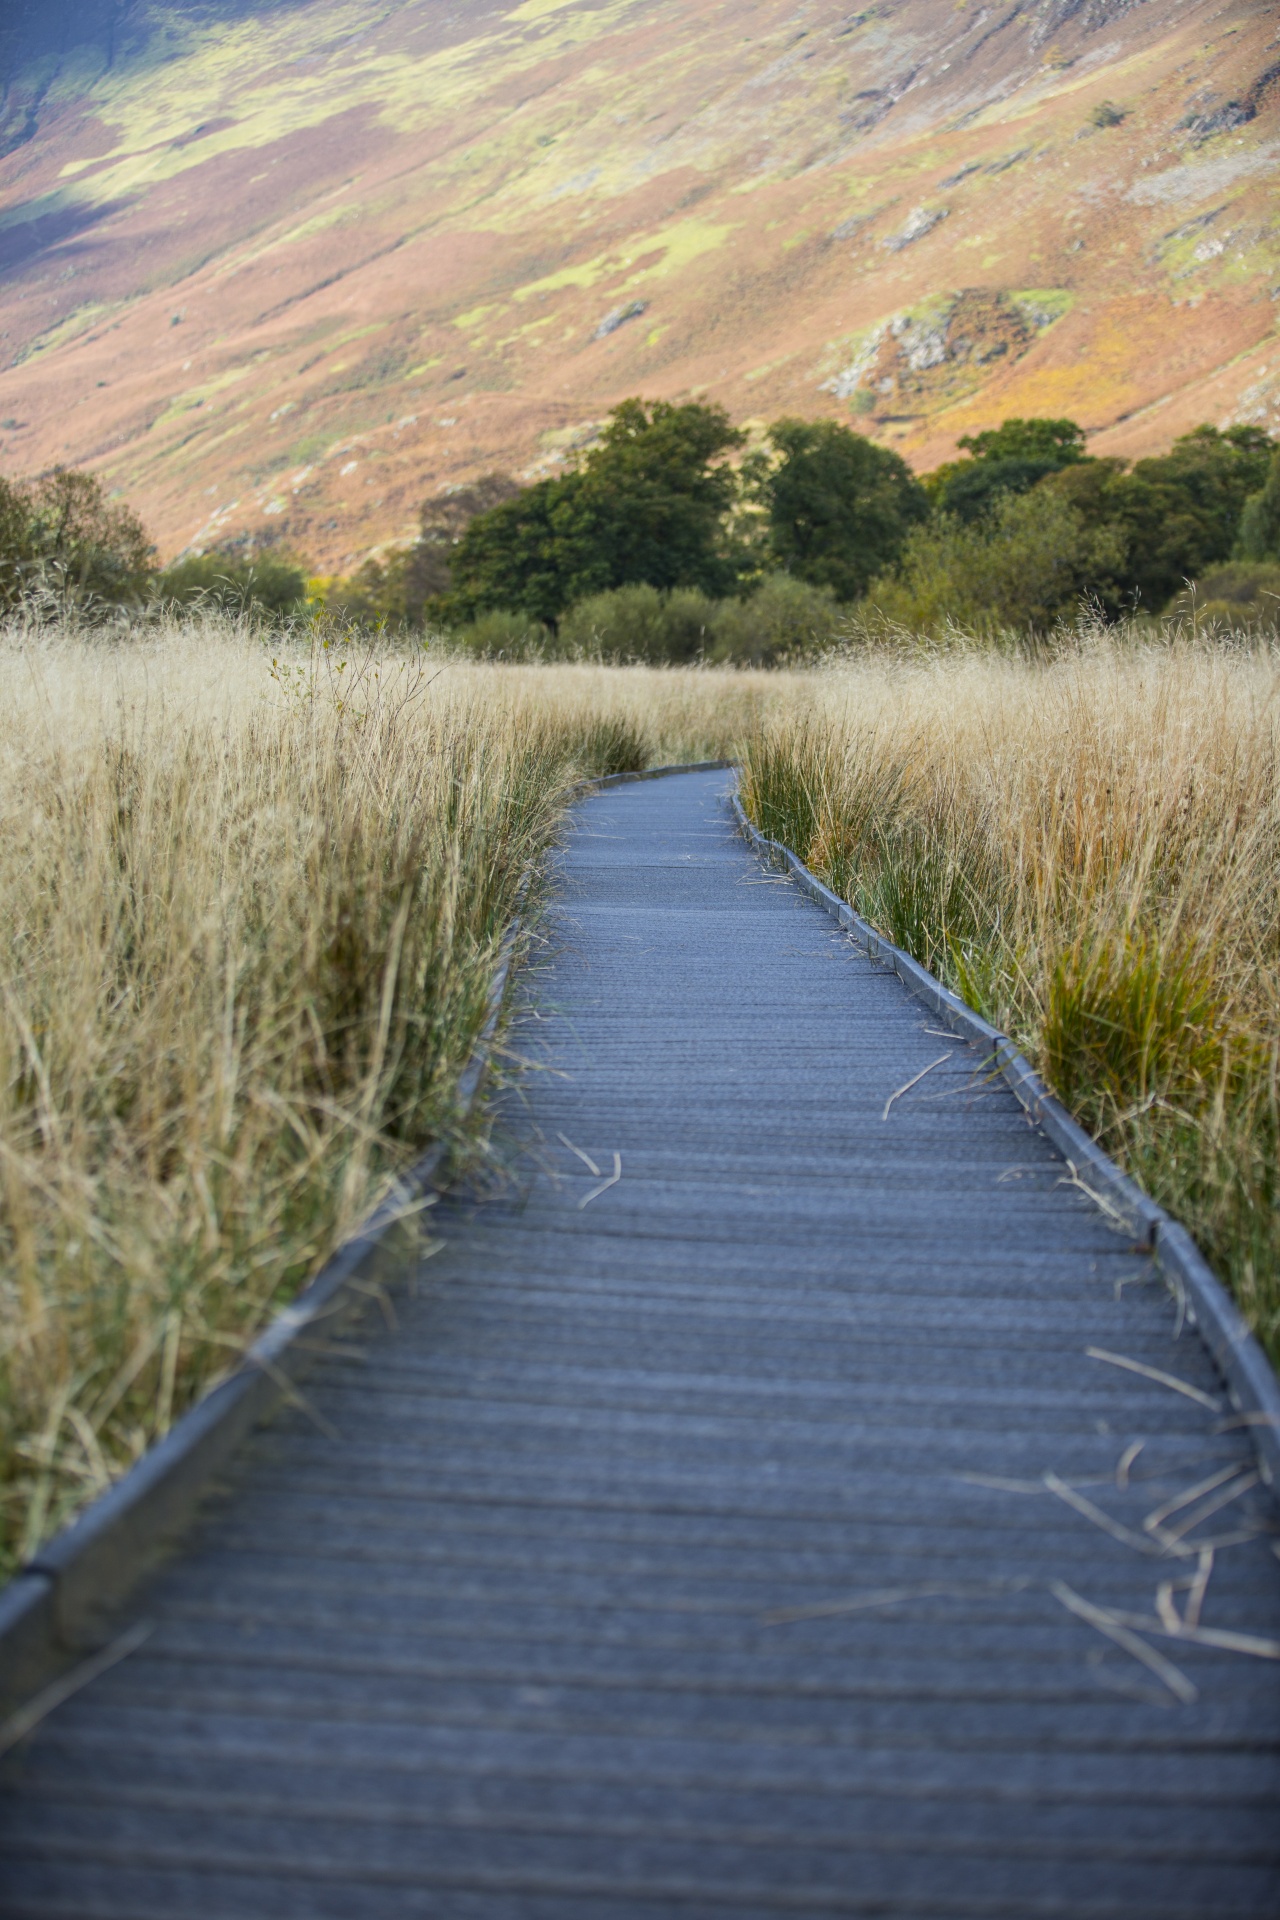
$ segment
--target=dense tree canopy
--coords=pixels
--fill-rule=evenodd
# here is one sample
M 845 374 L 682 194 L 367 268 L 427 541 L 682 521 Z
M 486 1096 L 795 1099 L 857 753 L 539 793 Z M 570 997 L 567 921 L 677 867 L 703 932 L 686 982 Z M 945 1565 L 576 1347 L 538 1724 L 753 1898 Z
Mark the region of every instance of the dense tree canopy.
M 1180 438 L 1168 454 L 1139 460 L 1129 471 L 1117 460 L 1083 460 L 1046 480 L 1045 485 L 1066 499 L 1091 527 L 1111 526 L 1123 541 L 1123 556 L 1107 579 L 1096 584 L 1099 597 L 1112 612 L 1126 605 L 1159 612 L 1188 580 L 1229 559 L 1240 536 L 1245 502 L 1265 488 L 1274 444 L 1256 427 L 1202 427 Z
M 1010 418 L 994 429 L 961 438 L 958 444 L 970 457 L 944 465 L 929 477 L 928 489 L 936 509 L 971 524 L 991 513 L 1004 495 L 1027 492 L 1046 477 L 1076 463 L 1084 457 L 1084 431 L 1070 419 Z
M 447 594 L 451 586 L 453 551 L 475 518 L 520 495 L 520 485 L 508 474 L 491 471 L 469 485 L 453 488 L 422 502 L 418 538 L 404 559 L 400 588 L 401 609 L 404 619 L 412 624 L 420 624 L 426 604 Z
M 720 407 L 627 400 L 613 412 L 601 438 L 576 471 L 538 483 L 472 521 L 450 552 L 452 587 L 441 606 L 446 615 L 467 617 L 489 608 L 512 608 L 553 625 L 565 608 L 590 594 L 641 582 L 663 590 L 691 586 L 713 595 L 730 592 L 737 576 L 724 521 L 736 492 L 736 478 L 723 459 L 743 438 Z
M 908 624 L 936 627 L 946 619 L 1042 630 L 1086 601 L 1113 618 L 1133 610 L 1161 612 L 1189 580 L 1218 577 L 1233 552 L 1262 563 L 1270 557 L 1265 542 L 1280 532 L 1280 450 L 1256 427 L 1200 428 L 1178 440 L 1168 454 L 1141 459 L 1131 469 L 1120 459 L 1086 457 L 1082 434 L 1069 421 L 1016 421 L 967 442 L 972 458 L 941 470 L 944 476 L 979 474 L 987 461 L 997 470 L 1042 446 L 1060 463 L 1026 486 L 1003 487 L 974 515 L 952 510 L 948 488 L 929 476 L 938 510 L 928 525 L 911 538 L 898 574 L 875 582 L 874 602 Z M 1227 608 L 1233 598 L 1220 581 L 1219 601 Z
M 1128 498 L 1124 461 L 1113 458 L 1090 458 L 1069 465 L 1046 477 L 1032 495 L 1033 511 L 1036 498 L 1069 507 L 1092 535 L 1108 535 L 1107 564 L 1096 566 L 1086 586 L 1090 597 L 1113 619 L 1133 607 L 1135 588 L 1132 571 L 1133 535 L 1124 515 Z
M 952 623 L 979 631 L 1001 629 L 1041 633 L 1074 616 L 1081 597 L 1093 594 L 1098 578 L 1108 576 L 1122 558 L 1122 540 L 1106 524 L 1093 527 L 1059 494 L 1035 491 L 1023 494 L 1006 492 L 982 521 L 967 523 L 953 515 L 942 515 L 911 534 L 898 572 L 876 583 L 872 598 L 879 611 L 909 627 L 938 630 Z
M 851 601 L 864 593 L 871 578 L 897 562 L 911 527 L 928 516 L 928 499 L 903 459 L 836 422 L 782 419 L 770 429 L 770 441 L 781 458 L 757 483 L 768 518 L 768 551 L 772 564 L 815 586 L 831 588 L 840 600 Z
M 446 618 L 469 618 L 491 609 L 516 610 L 553 627 L 566 607 L 613 584 L 604 534 L 583 495 L 583 475 L 575 473 L 533 485 L 511 500 L 474 519 L 453 550 L 451 562 L 452 588 L 439 606 Z
M 33 592 L 86 606 L 210 602 L 284 618 L 318 604 L 354 623 L 405 633 L 440 621 L 481 650 L 602 647 L 625 657 L 772 659 L 830 640 L 851 601 L 866 600 L 906 624 L 933 628 L 955 619 L 977 627 L 1043 631 L 1085 603 L 1110 617 L 1172 608 L 1178 618 L 1211 605 L 1262 630 L 1275 616 L 1273 574 L 1280 572 L 1280 446 L 1257 426 L 1201 427 L 1135 464 L 1086 454 L 1084 430 L 1068 419 L 1012 418 L 959 441 L 961 456 L 918 480 L 898 455 L 834 420 L 779 419 L 754 452 L 718 405 L 626 400 L 575 467 L 527 488 L 496 472 L 427 499 L 413 545 L 372 555 L 349 578 L 307 582 L 302 562 L 277 552 L 193 554 L 158 573 L 143 524 L 92 475 L 60 468 L 29 482 L 0 482 L 0 609 Z
M 1007 459 L 1047 460 L 1061 467 L 1084 457 L 1085 432 L 1078 424 L 1068 418 L 1010 417 L 994 429 L 959 438 L 958 445 L 976 461 L 995 461 Z
M 726 544 L 724 519 L 737 494 L 736 476 L 723 457 L 743 444 L 744 437 L 718 405 L 656 403 L 649 411 L 640 400 L 628 400 L 613 412 L 600 444 L 587 455 L 584 477 L 587 508 L 607 530 L 614 586 L 644 580 L 658 587 L 693 586 L 711 594 L 726 593 L 735 585 L 736 566 Z
M 1190 579 L 1232 555 L 1247 498 L 1264 487 L 1272 450 L 1270 439 L 1256 427 L 1235 426 L 1223 431 L 1204 425 L 1178 440 L 1169 454 L 1137 461 L 1122 488 L 1123 521 L 1130 535 L 1130 582 L 1142 605 L 1158 611 Z

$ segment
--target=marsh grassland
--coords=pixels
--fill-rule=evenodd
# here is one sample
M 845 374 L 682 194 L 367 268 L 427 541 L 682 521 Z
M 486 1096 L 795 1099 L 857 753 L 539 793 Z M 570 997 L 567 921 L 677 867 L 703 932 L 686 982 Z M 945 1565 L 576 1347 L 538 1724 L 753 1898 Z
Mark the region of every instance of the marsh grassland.
M 1136 639 L 1069 643 L 1043 663 L 958 645 L 938 654 L 863 648 L 795 673 L 491 663 L 276 641 L 210 616 L 113 639 L 16 620 L 0 639 L 0 916 L 0 1564 L 10 1568 L 169 1428 L 432 1139 L 457 1135 L 456 1082 L 478 1029 L 521 881 L 553 842 L 576 779 L 668 761 L 741 755 L 752 815 L 1023 1045 L 1059 1093 L 1151 1190 L 1186 1220 L 1274 1351 L 1280 1334 L 1275 1166 L 1280 995 L 1276 657 L 1269 651 Z
M 1271 647 L 1208 644 L 1169 628 L 1161 639 L 1086 637 L 1048 661 L 964 648 L 934 657 L 865 658 L 815 682 L 809 704 L 759 728 L 745 747 L 744 802 L 763 831 L 792 845 L 846 900 L 1014 1038 L 1063 1100 L 1123 1166 L 1189 1227 L 1272 1354 L 1280 1352 L 1280 1220 L 1277 1215 L 1280 1048 L 1280 662 Z

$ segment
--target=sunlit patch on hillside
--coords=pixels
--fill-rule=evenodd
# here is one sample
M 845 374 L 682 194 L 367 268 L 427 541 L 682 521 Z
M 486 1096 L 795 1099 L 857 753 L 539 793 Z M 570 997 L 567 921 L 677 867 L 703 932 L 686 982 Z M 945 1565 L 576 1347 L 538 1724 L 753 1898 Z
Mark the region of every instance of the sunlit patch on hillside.
M 514 299 L 521 301 L 571 288 L 592 288 L 610 276 L 627 276 L 618 280 L 619 286 L 630 289 L 647 279 L 667 276 L 725 245 L 735 228 L 691 218 L 659 231 L 638 236 L 636 243 L 627 252 L 607 252 L 546 274 L 515 289 Z

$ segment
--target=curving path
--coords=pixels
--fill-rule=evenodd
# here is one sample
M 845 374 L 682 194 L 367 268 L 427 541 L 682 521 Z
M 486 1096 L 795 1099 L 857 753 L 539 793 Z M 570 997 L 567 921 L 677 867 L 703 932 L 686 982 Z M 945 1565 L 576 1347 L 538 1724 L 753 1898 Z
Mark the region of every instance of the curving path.
M 519 1039 L 540 1065 L 505 1109 L 517 1186 L 439 1209 L 444 1247 L 397 1303 L 398 1322 L 327 1358 L 309 1388 L 325 1430 L 294 1412 L 257 1436 L 187 1550 L 143 1599 L 151 1639 L 56 1713 L 4 1766 L 0 1913 L 18 1920 L 657 1920 L 658 1916 L 902 1915 L 1260 1920 L 1280 1912 L 1280 1664 L 1130 1630 L 1089 1607 L 1153 1618 L 1160 1582 L 1203 1578 L 1202 1627 L 1280 1630 L 1274 1509 L 1205 1354 L 1135 1251 L 1110 1228 L 1006 1090 L 788 883 L 765 874 L 728 825 L 723 773 L 618 787 L 583 803 L 563 859 L 563 894 Z M 1086 1353 L 1092 1346 L 1180 1378 L 1198 1398 Z M 1161 1556 L 1143 1519 L 1163 1508 L 1182 1555 Z

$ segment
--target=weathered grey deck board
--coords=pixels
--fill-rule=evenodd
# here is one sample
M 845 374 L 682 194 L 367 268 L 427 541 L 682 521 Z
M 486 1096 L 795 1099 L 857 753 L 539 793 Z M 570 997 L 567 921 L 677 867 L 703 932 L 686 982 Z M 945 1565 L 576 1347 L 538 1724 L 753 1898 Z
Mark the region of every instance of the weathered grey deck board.
M 674 1913 L 768 1920 L 791 1914 L 1262 1920 L 1280 1909 L 1280 1664 L 1149 1637 L 1199 1689 L 1184 1705 L 1131 1655 L 1062 1607 L 1055 1581 L 1102 1606 L 1151 1616 L 1159 1581 L 1195 1570 L 1117 1539 L 1042 1484 L 1055 1473 L 1136 1538 L 1162 1501 L 1252 1459 L 1247 1434 L 1220 1412 L 1085 1354 L 1100 1346 L 1220 1396 L 1214 1368 L 1137 1251 L 1111 1228 L 1002 1085 L 792 887 L 764 874 L 730 829 L 718 773 L 619 788 L 583 803 L 562 861 L 563 891 L 517 1036 L 535 1066 L 501 1110 L 511 1182 L 438 1208 L 443 1247 L 397 1299 L 394 1331 L 375 1316 L 316 1367 L 307 1392 L 326 1429 L 293 1410 L 251 1440 L 187 1549 L 139 1602 L 155 1629 L 143 1648 L 59 1709 L 2 1768 L 0 1914 L 27 1920 L 654 1920 Z M 1191 1533 L 1222 1540 L 1203 1620 L 1242 1632 L 1280 1633 L 1273 1497 L 1255 1485 Z M 580 1208 L 598 1182 L 560 1134 L 622 1180 Z M 947 1059 L 881 1117 L 889 1095 L 945 1052 Z M 1125 1487 L 1116 1467 L 1139 1439 Z

